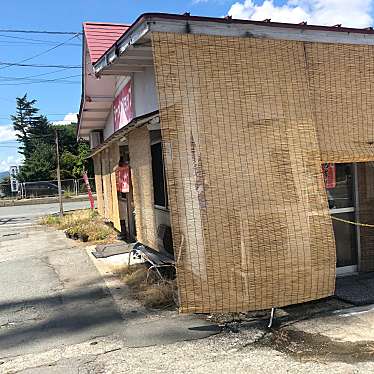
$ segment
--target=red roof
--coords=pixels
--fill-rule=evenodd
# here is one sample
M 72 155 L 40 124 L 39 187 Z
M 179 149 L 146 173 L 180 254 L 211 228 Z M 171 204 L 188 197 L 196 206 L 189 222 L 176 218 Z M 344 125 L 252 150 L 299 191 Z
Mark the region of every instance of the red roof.
M 88 22 L 84 22 L 83 25 L 84 34 L 86 39 L 89 52 L 92 64 L 96 63 L 105 53 L 124 33 L 130 26 L 123 24 L 104 23 Z

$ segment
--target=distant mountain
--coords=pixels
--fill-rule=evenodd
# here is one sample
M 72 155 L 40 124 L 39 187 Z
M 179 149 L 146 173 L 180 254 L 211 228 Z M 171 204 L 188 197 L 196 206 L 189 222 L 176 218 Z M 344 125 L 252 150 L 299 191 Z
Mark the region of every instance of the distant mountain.
M 5 172 L 0 172 L 0 181 L 4 179 L 2 178 L 6 178 L 5 177 L 9 176 L 9 172 L 7 171 L 3 171 Z

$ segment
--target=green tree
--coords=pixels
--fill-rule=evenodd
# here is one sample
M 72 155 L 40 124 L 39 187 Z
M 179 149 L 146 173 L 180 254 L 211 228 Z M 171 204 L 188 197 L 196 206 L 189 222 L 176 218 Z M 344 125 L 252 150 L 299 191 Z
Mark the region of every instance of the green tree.
M 46 116 L 39 115 L 39 109 L 35 108 L 36 100 L 28 100 L 26 93 L 23 97 L 17 98 L 16 114 L 12 116 L 13 126 L 17 133 L 18 140 L 21 144 L 21 152 L 25 159 L 24 164 L 20 167 L 20 172 L 18 177 L 20 181 L 32 181 L 56 179 L 56 161 L 55 132 L 58 131 L 60 156 L 61 176 L 62 179 L 81 178 L 85 168 L 89 171 L 89 177 L 93 175 L 92 161 L 87 160 L 90 151 L 88 142 L 82 140 L 76 141 L 76 124 L 64 125 L 54 125 L 49 122 Z
M 68 150 L 64 150 L 60 158 L 61 174 L 68 178 L 82 178 L 84 170 L 87 170 L 89 175 L 93 175 L 92 166 L 90 162 L 88 162 L 87 158 L 90 152 L 90 148 L 88 144 L 84 142 L 78 142 L 75 154 Z
M 16 136 L 21 144 L 20 148 L 20 152 L 27 159 L 33 152 L 35 150 L 36 142 L 41 136 L 46 142 L 46 140 L 50 141 L 51 135 L 50 127 L 47 118 L 38 114 L 39 109 L 35 107 L 36 100 L 28 100 L 26 93 L 24 96 L 16 99 L 16 114 L 11 117 L 14 129 L 16 132 Z
M 50 144 L 40 141 L 34 143 L 37 150 L 32 153 L 24 162 L 22 166 L 20 167 L 20 171 L 18 175 L 18 179 L 23 182 L 24 181 L 34 181 L 55 179 L 56 175 L 56 156 L 55 147 Z

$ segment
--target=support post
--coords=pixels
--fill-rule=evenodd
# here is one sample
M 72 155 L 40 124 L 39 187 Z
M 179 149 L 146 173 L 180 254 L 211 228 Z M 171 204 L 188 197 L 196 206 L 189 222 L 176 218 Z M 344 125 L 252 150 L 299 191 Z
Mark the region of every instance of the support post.
M 62 217 L 64 213 L 63 209 L 62 194 L 61 182 L 60 169 L 60 165 L 59 148 L 59 144 L 58 131 L 59 130 L 55 129 L 55 139 L 56 147 L 57 167 L 57 179 L 58 185 L 59 205 L 60 209 L 59 213 L 60 217 Z

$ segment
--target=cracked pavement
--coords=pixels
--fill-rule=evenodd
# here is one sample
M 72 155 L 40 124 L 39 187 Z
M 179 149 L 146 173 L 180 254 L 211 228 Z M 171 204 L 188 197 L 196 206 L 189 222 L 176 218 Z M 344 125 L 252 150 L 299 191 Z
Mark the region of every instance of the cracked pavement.
M 122 317 L 100 275 L 84 250 L 77 247 L 76 242 L 66 240 L 63 233 L 36 225 L 36 221 L 41 211 L 48 211 L 50 207 L 41 206 L 27 211 L 27 207 L 0 208 L 0 363 L 6 363 L 9 358 L 41 352 L 58 347 L 81 343 L 103 336 L 114 336 L 123 321 Z M 72 203 L 71 208 L 81 207 L 83 203 Z
M 228 330 L 204 339 L 185 341 L 173 340 L 180 325 L 189 321 L 171 311 L 147 311 L 128 298 L 125 289 L 103 269 L 99 271 L 83 246 L 65 238 L 64 233 L 36 225 L 36 217 L 56 210 L 58 206 L 0 208 L 0 373 L 55 374 L 144 373 L 289 373 L 363 373 L 374 372 L 374 360 L 368 359 L 342 362 L 318 354 L 304 355 L 298 353 L 308 348 L 302 336 L 296 343 L 290 334 L 285 341 L 280 329 L 278 345 L 288 344 L 287 349 L 280 349 L 265 340 L 264 327 L 257 323 L 240 328 L 236 332 Z M 141 335 L 144 344 L 140 348 L 129 343 L 129 334 Z M 316 326 L 320 326 L 323 320 L 316 320 L 309 326 L 311 339 L 315 339 Z M 164 344 L 153 343 L 163 334 Z M 324 326 L 324 330 L 332 326 L 328 319 Z M 79 202 L 69 208 L 80 208 Z M 348 317 L 344 317 L 346 327 L 349 322 Z M 147 346 L 147 339 L 151 340 L 152 346 Z

